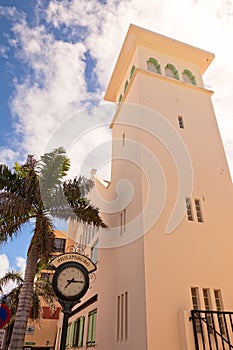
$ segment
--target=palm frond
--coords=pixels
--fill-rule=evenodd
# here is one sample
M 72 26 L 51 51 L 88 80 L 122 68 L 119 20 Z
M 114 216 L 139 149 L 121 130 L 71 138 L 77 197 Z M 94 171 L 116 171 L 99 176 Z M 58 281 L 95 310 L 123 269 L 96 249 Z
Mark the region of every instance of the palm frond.
M 29 221 L 30 217 L 25 216 L 24 218 L 18 218 L 16 217 L 12 219 L 13 218 L 8 217 L 0 218 L 0 246 L 2 243 L 6 243 L 9 239 L 13 239 L 13 237 L 15 237 L 21 232 L 23 225 Z
M 2 288 L 7 285 L 10 281 L 16 282 L 19 287 L 23 282 L 22 275 L 20 272 L 16 271 L 13 270 L 8 272 L 1 278 L 0 279 L 0 292 L 2 292 Z
M 37 320 L 41 318 L 41 304 L 39 296 L 36 292 L 34 289 L 31 301 L 31 307 L 30 311 L 29 316 L 32 320 Z
M 28 201 L 28 200 L 16 194 L 14 194 L 10 192 L 1 192 L 0 195 L 0 217 L 6 216 L 9 217 L 18 217 L 22 216 L 23 217 L 29 213 L 31 209 L 31 205 Z
M 53 289 L 51 282 L 49 280 L 41 278 L 39 278 L 35 283 L 35 290 L 38 296 L 44 300 L 49 307 L 52 313 L 53 312 L 55 311 L 55 304 L 56 296 Z
M 20 176 L 16 173 L 11 171 L 9 167 L 8 166 L 4 164 L 0 164 L 0 190 L 2 190 L 17 194 L 19 192 L 19 188 L 21 188 L 21 181 Z
M 41 195 L 44 203 L 47 207 L 54 190 L 56 189 L 56 187 L 62 183 L 62 179 L 66 176 L 70 167 L 70 161 L 66 155 L 65 150 L 61 147 L 49 153 L 44 154 L 41 158 L 40 167 L 40 185 Z
M 68 203 L 72 209 L 76 216 L 76 219 L 79 221 L 85 222 L 89 224 L 93 224 L 95 226 L 106 228 L 106 226 L 102 220 L 100 216 L 99 209 L 91 205 L 90 201 L 86 198 L 81 195 L 81 191 L 79 186 L 80 180 L 76 178 L 72 180 L 68 180 L 63 183 L 63 188 L 64 194 Z M 81 184 L 83 183 L 81 178 Z

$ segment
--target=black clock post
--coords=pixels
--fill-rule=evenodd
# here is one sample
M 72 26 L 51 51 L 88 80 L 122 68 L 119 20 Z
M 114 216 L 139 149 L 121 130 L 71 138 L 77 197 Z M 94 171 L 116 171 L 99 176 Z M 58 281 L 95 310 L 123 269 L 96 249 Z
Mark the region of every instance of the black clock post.
M 71 316 L 73 307 L 80 302 L 80 300 L 86 293 L 89 287 L 89 273 L 94 271 L 96 268 L 95 264 L 87 257 L 78 253 L 66 253 L 54 259 L 50 264 L 56 269 L 53 277 L 52 284 L 55 293 L 62 308 L 61 310 L 63 313 L 63 319 L 61 339 L 60 344 L 60 350 L 65 350 L 66 346 L 66 342 L 68 323 L 69 317 Z
M 79 300 L 76 302 L 71 302 L 65 301 L 58 299 L 58 300 L 62 307 L 61 311 L 63 312 L 63 319 L 61 337 L 60 346 L 60 350 L 65 350 L 66 348 L 66 342 L 68 325 L 69 317 L 71 316 L 72 310 L 72 309 L 76 304 L 80 302 L 80 300 Z

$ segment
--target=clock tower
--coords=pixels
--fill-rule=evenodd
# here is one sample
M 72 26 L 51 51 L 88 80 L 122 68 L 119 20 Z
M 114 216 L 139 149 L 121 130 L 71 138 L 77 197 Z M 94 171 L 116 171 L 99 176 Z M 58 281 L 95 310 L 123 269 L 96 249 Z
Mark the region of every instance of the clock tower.
M 101 350 L 191 350 L 224 348 L 222 344 L 233 344 L 233 335 L 230 327 L 233 308 L 233 285 L 231 280 L 233 261 L 232 249 L 233 239 L 232 208 L 233 204 L 232 183 L 211 99 L 213 92 L 204 86 L 202 76 L 214 58 L 214 54 L 136 26 L 130 25 L 105 94 L 105 100 L 116 103 L 117 109 L 111 124 L 112 132 L 111 182 L 106 182 L 93 175 L 96 191 L 105 205 L 101 208 L 103 219 L 109 229 L 108 241 L 105 234 L 98 236 L 98 273 L 92 293 L 98 295 L 97 304 L 91 306 L 90 313 L 95 311 L 96 331 L 94 340 L 90 337 L 89 344 L 97 344 Z M 87 295 L 86 304 L 90 306 L 91 295 Z M 79 318 L 84 314 L 84 307 L 80 308 Z
M 100 194 L 109 201 L 109 209 L 116 198 L 116 186 L 122 180 L 127 180 L 133 188 L 132 199 L 117 212 L 109 214 L 103 213 L 105 220 L 109 227 L 119 226 L 119 241 L 117 246 L 104 253 L 102 262 L 103 276 L 108 273 L 104 269 L 111 257 L 114 261 L 111 277 L 115 287 L 108 287 L 109 295 L 115 303 L 115 309 L 107 310 L 104 299 L 100 309 L 109 321 L 113 314 L 116 319 L 109 335 L 104 334 L 99 330 L 104 350 L 113 338 L 116 345 L 111 345 L 111 349 L 168 349 L 195 349 L 193 329 L 190 310 L 194 308 L 217 310 L 218 296 L 222 300 L 218 309 L 233 310 L 233 286 L 227 276 L 231 276 L 233 263 L 231 248 L 233 242 L 231 217 L 232 199 L 232 183 L 211 100 L 212 92 L 204 86 L 202 76 L 214 58 L 213 54 L 170 38 L 157 34 L 134 25 L 130 25 L 105 95 L 105 100 L 117 103 L 117 109 L 111 125 L 113 138 L 111 182 L 105 186 L 96 177 L 96 187 Z M 135 230 L 140 232 L 133 237 Z M 127 190 L 121 196 L 127 196 Z

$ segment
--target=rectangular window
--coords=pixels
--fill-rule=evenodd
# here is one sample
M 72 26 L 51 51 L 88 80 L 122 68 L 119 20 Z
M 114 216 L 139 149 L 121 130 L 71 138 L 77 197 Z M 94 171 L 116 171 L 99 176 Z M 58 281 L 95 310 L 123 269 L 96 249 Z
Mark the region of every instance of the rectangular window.
M 66 343 L 66 347 L 69 347 L 70 346 L 70 342 L 71 328 L 71 323 L 69 323 L 67 329 Z
M 203 295 L 205 307 L 206 310 L 211 310 L 212 308 L 210 296 L 210 292 L 208 288 L 204 288 L 203 291 Z M 209 332 L 212 333 L 213 333 L 213 315 L 209 314 L 206 314 L 207 320 L 207 322 L 210 327 L 208 327 Z
M 186 200 L 186 208 L 187 216 L 189 221 L 193 221 L 194 220 L 193 217 L 192 207 L 191 203 L 191 199 L 186 197 L 185 202 Z
M 203 222 L 203 216 L 202 214 L 200 201 L 199 199 L 195 199 L 195 201 L 196 213 L 198 222 Z
M 81 317 L 77 319 L 74 323 L 73 339 L 73 343 L 72 345 L 79 348 L 83 346 L 83 340 L 84 326 L 85 318 L 86 317 L 82 316 Z
M 191 289 L 191 293 L 193 308 L 195 310 L 200 310 L 200 304 L 198 288 L 196 287 L 192 287 Z M 196 328 L 197 332 L 201 332 L 200 319 L 196 319 L 195 321 L 196 325 Z
M 124 292 L 126 293 L 123 293 L 117 297 L 117 342 L 119 343 L 126 342 L 128 338 L 128 292 Z
M 196 287 L 192 287 L 191 290 L 192 302 L 194 311 L 195 310 L 200 310 L 200 305 L 199 307 L 200 303 L 199 299 L 198 288 Z
M 182 116 L 178 116 L 178 120 L 179 126 L 180 128 L 184 129 L 184 125 L 183 118 Z
M 120 323 L 121 323 L 120 321 L 121 307 L 120 308 L 121 303 L 120 296 L 118 296 L 117 299 L 117 342 L 121 341 L 120 340 Z
M 122 138 L 122 146 L 126 145 L 125 144 L 125 133 L 123 133 Z
M 124 209 L 123 212 L 120 213 L 120 231 L 121 235 L 126 232 L 126 209 Z
M 125 233 L 126 231 L 126 209 L 124 209 L 123 212 L 123 229 Z
M 94 244 L 91 249 L 91 259 L 94 263 L 95 264 L 97 263 L 98 257 L 98 239 Z
M 42 272 L 41 274 L 41 278 L 49 281 L 52 282 L 53 274 L 54 273 Z
M 221 293 L 221 290 L 217 289 L 215 291 L 214 289 L 214 294 L 216 306 L 217 311 L 222 311 L 224 310 L 223 305 Z M 224 319 L 222 314 L 219 314 L 218 316 L 218 320 L 220 331 L 223 335 L 225 332 Z
M 55 238 L 54 240 L 55 252 L 60 252 L 64 253 L 65 251 L 65 249 L 66 239 L 59 238 Z
M 89 313 L 88 318 L 88 323 L 87 340 L 87 346 L 95 346 L 96 328 L 97 310 L 97 309 Z
M 120 216 L 120 233 L 122 236 L 123 230 L 123 214 L 121 211 Z

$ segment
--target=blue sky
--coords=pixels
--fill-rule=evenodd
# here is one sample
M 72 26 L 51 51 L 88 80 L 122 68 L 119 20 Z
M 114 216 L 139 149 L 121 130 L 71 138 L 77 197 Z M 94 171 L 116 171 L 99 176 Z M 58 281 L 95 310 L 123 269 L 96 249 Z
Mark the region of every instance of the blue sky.
M 124 38 L 130 23 L 132 23 L 215 53 L 216 58 L 204 76 L 205 87 L 215 91 L 213 102 L 220 131 L 231 170 L 233 169 L 233 120 L 232 116 L 233 104 L 232 82 L 233 78 L 233 50 L 231 45 L 233 33 L 233 5 L 231 0 L 156 0 L 147 2 L 140 0 L 77 0 L 65 0 L 61 1 L 49 0 L 0 0 L 0 123 L 0 162 L 11 165 L 16 161 L 24 161 L 27 154 L 32 153 L 38 156 L 43 153 L 55 130 L 73 115 L 78 114 L 91 106 L 103 103 L 103 96 Z M 25 258 L 30 235 L 31 227 L 26 227 L 16 240 L 1 248 L 0 256 L 4 262 L 0 268 L 0 275 L 11 268 L 22 267 Z M 69 150 L 74 165 L 73 174 L 79 173 L 79 166 L 85 156 L 87 147 L 93 148 L 99 143 L 110 139 L 111 135 L 106 126 L 97 130 L 95 135 L 89 133 L 84 141 L 79 144 L 78 150 Z M 103 116 L 102 121 L 107 125 L 111 119 L 111 114 Z

